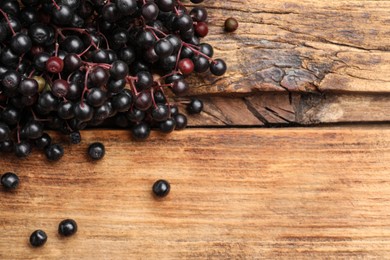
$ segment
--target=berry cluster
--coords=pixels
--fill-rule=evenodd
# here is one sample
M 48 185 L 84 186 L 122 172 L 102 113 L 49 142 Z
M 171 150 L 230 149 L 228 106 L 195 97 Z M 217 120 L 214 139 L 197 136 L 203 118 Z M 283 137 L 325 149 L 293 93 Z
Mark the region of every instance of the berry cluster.
M 52 144 L 50 136 L 43 131 L 47 129 L 58 130 L 70 136 L 71 143 L 80 143 L 80 131 L 88 126 L 98 126 L 110 118 L 120 126 L 130 128 L 133 136 L 137 141 L 148 138 L 151 128 L 159 128 L 162 132 L 167 133 L 185 128 L 187 119 L 167 97 L 167 93 L 172 92 L 176 95 L 182 95 L 190 88 L 185 78 L 194 72 L 200 73 L 208 71 L 217 76 L 223 75 L 226 70 L 226 63 L 221 59 L 213 59 L 213 46 L 199 41 L 208 34 L 207 13 L 205 8 L 197 6 L 189 10 L 178 0 L 20 0 L 1 0 L 0 8 L 0 151 L 13 152 L 20 157 L 26 157 L 31 151 L 33 146 L 43 149 L 50 160 L 57 160 L 62 157 L 63 149 L 59 144 Z M 193 100 L 189 106 L 189 113 L 199 113 L 204 105 L 198 100 Z M 200 3 L 204 0 L 190 0 L 194 3 Z

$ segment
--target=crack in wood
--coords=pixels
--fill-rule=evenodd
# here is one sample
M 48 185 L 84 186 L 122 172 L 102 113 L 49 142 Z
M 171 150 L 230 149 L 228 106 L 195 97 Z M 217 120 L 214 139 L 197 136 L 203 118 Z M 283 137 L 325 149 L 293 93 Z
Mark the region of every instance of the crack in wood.
M 267 119 L 258 112 L 258 111 L 248 99 L 244 98 L 243 97 L 244 102 L 247 107 L 248 111 L 249 111 L 261 122 L 266 126 L 270 124 L 269 123 Z

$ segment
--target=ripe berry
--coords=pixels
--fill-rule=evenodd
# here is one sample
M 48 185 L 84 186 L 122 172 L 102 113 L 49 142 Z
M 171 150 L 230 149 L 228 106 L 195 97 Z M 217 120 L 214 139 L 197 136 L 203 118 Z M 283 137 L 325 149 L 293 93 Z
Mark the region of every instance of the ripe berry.
M 2 142 L 8 139 L 9 138 L 10 130 L 8 125 L 4 123 L 0 122 L 0 142 Z
M 56 161 L 60 160 L 63 156 L 64 155 L 64 151 L 63 147 L 57 144 L 52 144 L 45 148 L 45 154 L 48 160 L 52 161 Z
M 114 4 L 115 3 L 105 4 L 102 10 L 102 15 L 105 20 L 112 23 L 115 22 L 121 17 L 120 12 L 116 5 Z
M 90 144 L 90 146 L 88 148 L 88 155 L 89 155 L 91 159 L 95 160 L 99 160 L 103 158 L 105 154 L 105 148 L 103 144 L 99 142 L 97 142 Z
M 137 88 L 138 89 L 142 90 L 150 88 L 153 84 L 153 78 L 151 74 L 149 72 L 145 71 L 141 71 L 137 73 L 137 79 L 135 83 L 135 84 Z
M 158 7 L 155 3 L 151 2 L 147 3 L 142 6 L 142 10 L 141 10 L 143 18 L 148 21 L 151 21 L 156 19 L 158 15 L 159 11 Z
M 52 13 L 52 18 L 53 22 L 59 25 L 65 25 L 70 23 L 72 19 L 72 17 L 74 13 L 69 6 L 65 5 L 60 5 L 58 10 L 55 6 L 53 6 Z
M 35 145 L 38 149 L 42 149 L 45 148 L 51 144 L 51 138 L 47 133 L 43 133 L 40 137 L 34 140 Z
M 72 219 L 66 219 L 62 221 L 61 221 L 58 228 L 58 233 L 61 235 L 65 236 L 69 236 L 73 235 L 77 232 L 78 226 L 77 228 L 77 223 Z
M 1 176 L 1 184 L 7 189 L 15 189 L 18 187 L 19 183 L 19 178 L 16 174 L 11 172 L 7 172 Z
M 77 144 L 81 142 L 81 135 L 79 131 L 75 131 L 71 133 L 70 132 L 69 138 L 70 136 L 70 140 L 72 144 Z
M 60 79 L 58 79 L 54 81 L 52 85 L 52 92 L 54 96 L 59 97 L 59 98 L 64 97 L 67 95 L 69 88 L 69 84 L 66 80 Z
M 73 53 L 71 53 L 66 55 L 63 62 L 64 62 L 64 68 L 67 72 L 71 72 L 75 71 L 81 67 L 82 65 L 82 61 L 79 56 Z
M 174 131 L 176 124 L 175 120 L 171 118 L 168 118 L 168 119 L 164 121 L 159 124 L 159 129 L 160 127 L 161 132 L 166 133 L 172 133 L 170 132 Z
M 203 109 L 203 102 L 201 100 L 197 99 L 192 99 L 190 103 L 188 104 L 187 109 L 190 114 L 199 114 Z
M 160 10 L 164 12 L 168 12 L 173 10 L 175 2 L 173 1 L 175 0 L 157 0 L 156 2 Z
M 19 143 L 15 144 L 14 149 L 15 155 L 18 157 L 23 158 L 21 157 L 26 157 L 30 154 L 32 149 L 30 143 L 29 143 L 26 141 L 22 141 Z
M 164 121 L 169 117 L 169 108 L 164 104 L 157 104 L 157 105 L 152 111 L 152 117 L 155 121 L 159 122 Z
M 26 78 L 22 80 L 19 85 L 19 93 L 23 95 L 24 96 L 32 96 L 36 94 L 38 92 L 39 88 L 38 82 L 34 79 L 28 78 Z
M 42 230 L 35 230 L 31 235 L 29 240 L 31 245 L 31 246 L 35 247 L 39 247 L 44 245 L 46 243 L 47 239 L 47 234 Z
M 179 96 L 185 94 L 187 92 L 188 88 L 188 83 L 187 85 L 186 81 L 180 79 L 173 82 L 172 89 L 173 93 Z
M 168 181 L 164 180 L 157 180 L 153 185 L 152 190 L 155 196 L 160 197 L 165 197 L 169 194 L 170 190 L 170 184 Z
M 119 12 L 124 15 L 130 15 L 134 13 L 137 9 L 137 4 L 136 0 L 116 0 L 115 2 Z
M 32 43 L 31 38 L 27 35 L 22 33 L 18 33 L 12 37 L 10 42 L 10 46 L 13 52 L 17 54 L 23 54 L 27 52 L 31 49 L 32 45 Z
M 190 12 L 190 14 L 194 21 L 201 22 L 203 22 L 207 20 L 208 15 L 207 10 L 203 7 L 194 7 Z
M 135 140 L 144 140 L 148 138 L 150 134 L 150 129 L 149 125 L 144 122 L 142 122 L 136 125 L 132 128 L 132 135 Z
M 155 44 L 154 49 L 156 54 L 161 58 L 165 58 L 171 55 L 174 49 L 174 47 L 168 39 L 161 39 Z
M 178 113 L 178 114 L 174 116 L 175 122 L 176 122 L 176 126 L 175 128 L 176 130 L 180 130 L 184 129 L 187 125 L 187 117 L 184 115 L 180 113 Z
M 119 60 L 112 63 L 112 64 L 109 72 L 111 77 L 118 80 L 121 79 L 123 79 L 128 75 L 129 71 L 128 65 L 123 61 Z
M 213 61 L 212 61 L 210 65 L 210 72 L 215 75 L 217 76 L 221 76 L 222 75 L 226 72 L 227 68 L 226 63 L 221 59 L 217 59 Z

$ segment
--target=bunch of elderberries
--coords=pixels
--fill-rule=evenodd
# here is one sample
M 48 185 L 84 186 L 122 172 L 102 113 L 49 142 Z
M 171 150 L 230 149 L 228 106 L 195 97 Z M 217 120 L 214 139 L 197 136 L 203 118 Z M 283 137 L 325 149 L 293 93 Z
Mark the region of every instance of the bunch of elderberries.
M 80 142 L 80 131 L 88 126 L 97 126 L 111 118 L 121 126 L 130 128 L 134 138 L 138 140 L 146 139 L 153 127 L 166 133 L 185 128 L 187 119 L 174 104 L 170 104 L 165 94 L 170 91 L 177 95 L 182 95 L 190 88 L 184 78 L 194 72 L 199 73 L 209 71 L 218 77 L 226 72 L 226 63 L 221 59 L 213 59 L 213 47 L 206 43 L 201 43 L 199 39 L 208 35 L 207 12 L 205 8 L 197 6 L 189 10 L 178 0 L 1 0 L 0 8 L 0 151 L 13 152 L 20 157 L 28 156 L 34 146 L 45 150 L 49 159 L 56 160 L 62 156 L 63 150 L 61 146 L 51 142 L 51 138 L 44 130 L 49 129 L 58 130 L 70 136 L 70 140 L 74 143 Z M 193 100 L 189 105 L 189 113 L 199 113 L 204 105 L 198 100 Z M 190 0 L 194 3 L 199 3 L 203 0 Z

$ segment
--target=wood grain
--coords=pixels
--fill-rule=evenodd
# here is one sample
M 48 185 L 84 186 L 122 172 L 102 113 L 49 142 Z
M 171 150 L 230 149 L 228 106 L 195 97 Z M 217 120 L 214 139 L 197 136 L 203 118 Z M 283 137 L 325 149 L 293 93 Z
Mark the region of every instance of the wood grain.
M 233 0 L 231 1 L 205 1 L 204 5 L 209 9 L 210 34 L 204 39 L 215 47 L 215 57 L 223 57 L 227 61 L 229 69 L 226 75 L 220 78 L 207 74 L 199 79 L 194 77 L 189 80 L 194 84 L 190 94 L 194 95 L 215 93 L 213 94 L 251 93 L 259 91 L 318 92 L 390 92 L 390 20 L 388 15 L 390 11 L 390 1 L 384 0 L 373 1 L 367 0 L 352 1 L 348 0 L 303 0 L 299 1 L 293 0 L 276 1 L 270 0 Z M 224 20 L 231 15 L 239 20 L 240 26 L 236 33 L 228 34 L 223 31 Z
M 390 122 L 390 115 L 388 112 L 390 108 L 390 95 L 385 93 L 324 93 L 320 94 L 312 93 L 287 93 L 266 92 L 247 96 L 239 97 L 200 97 L 204 104 L 204 109 L 202 113 L 198 115 L 190 115 L 188 118 L 190 127 L 200 127 L 259 126 L 266 127 L 279 126 L 285 126 L 306 125 L 310 126 L 322 124 L 365 123 Z M 180 105 L 181 111 L 185 112 L 185 105 L 188 99 L 177 100 Z
M 148 142 L 134 142 L 129 139 L 127 131 L 84 131 L 82 144 L 75 146 L 66 145 L 66 154 L 60 162 L 48 163 L 42 154 L 36 151 L 28 159 L 20 161 L 11 156 L 0 156 L 0 172 L 14 171 L 20 175 L 22 186 L 14 193 L 1 190 L 0 209 L 0 259 L 237 259 L 281 258 L 290 259 L 364 259 L 369 258 L 386 259 L 390 257 L 390 179 L 388 163 L 390 159 L 390 131 L 389 127 L 365 127 L 272 129 L 189 130 L 173 134 L 168 137 L 153 133 Z M 94 163 L 86 160 L 86 146 L 93 141 L 103 141 L 108 151 L 104 160 Z M 171 181 L 172 189 L 167 199 L 155 200 L 150 192 L 153 182 L 161 177 Z M 79 232 L 73 237 L 59 238 L 56 233 L 58 223 L 65 218 L 73 218 L 79 223 Z M 39 249 L 30 248 L 27 243 L 30 232 L 39 228 L 44 229 L 49 237 L 47 244 Z M 65 142 L 57 136 L 56 141 Z

